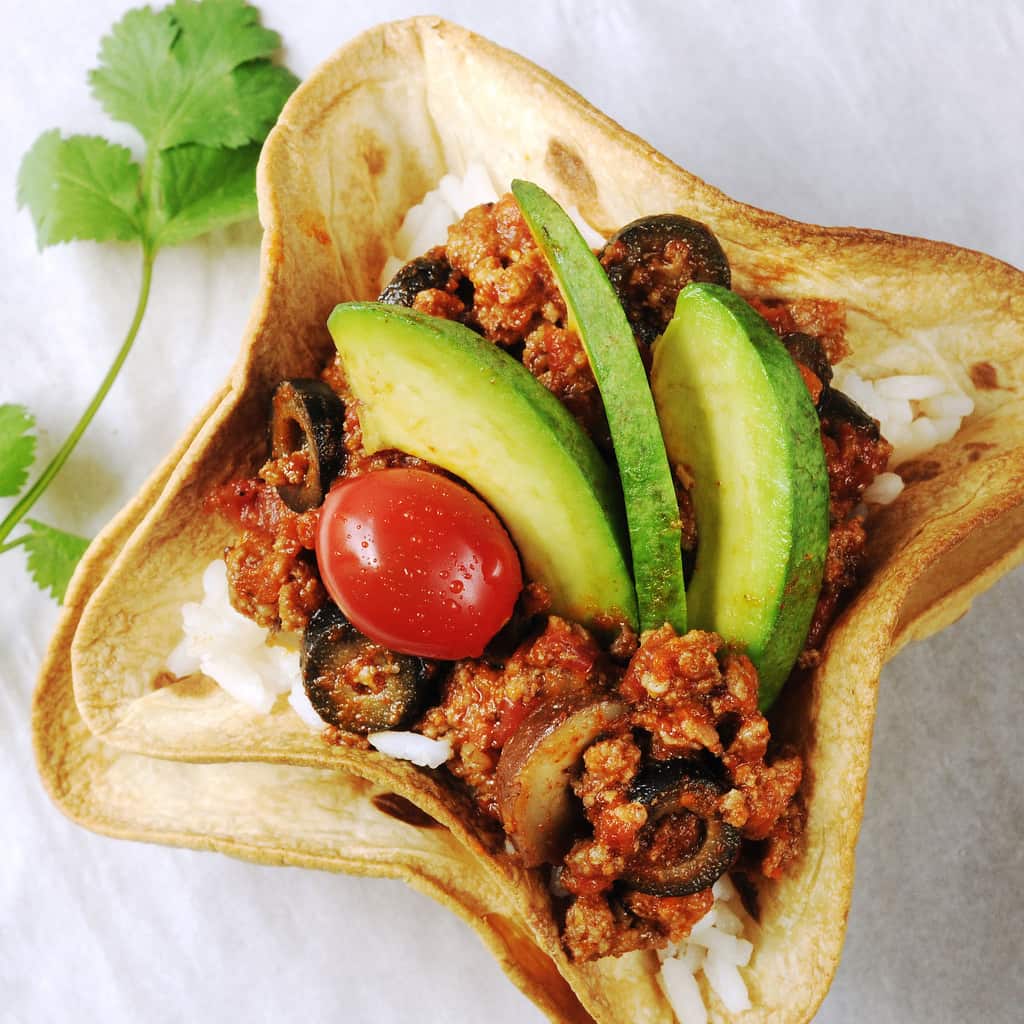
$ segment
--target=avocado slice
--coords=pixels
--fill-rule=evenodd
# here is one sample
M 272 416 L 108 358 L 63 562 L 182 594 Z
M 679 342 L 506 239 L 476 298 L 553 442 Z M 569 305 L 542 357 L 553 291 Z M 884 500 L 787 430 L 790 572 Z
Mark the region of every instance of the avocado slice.
M 681 634 L 687 627 L 686 599 L 682 565 L 679 513 L 673 480 L 645 370 L 629 323 L 607 276 L 568 215 L 538 185 L 516 179 L 511 188 L 533 236 L 551 266 L 567 308 L 570 326 L 578 333 L 593 370 L 606 413 L 620 475 L 628 525 L 640 625 L 643 631 L 669 623 Z
M 637 616 L 618 492 L 613 475 L 572 416 L 520 363 L 463 325 L 391 305 L 355 302 L 338 305 L 327 322 L 356 401 L 365 450 L 397 449 L 441 466 L 473 487 L 501 518 L 520 554 L 527 577 L 548 587 L 554 612 L 589 625 L 611 614 L 636 626 Z
M 788 676 L 804 644 L 819 592 L 829 535 L 829 485 L 817 415 L 802 377 L 778 337 L 755 311 L 731 291 L 713 284 L 690 284 L 680 293 L 672 321 L 654 348 L 651 384 L 670 460 L 691 476 L 699 546 L 688 590 L 691 626 L 716 631 L 728 641 L 742 644 L 760 673 L 760 706 L 769 707 Z

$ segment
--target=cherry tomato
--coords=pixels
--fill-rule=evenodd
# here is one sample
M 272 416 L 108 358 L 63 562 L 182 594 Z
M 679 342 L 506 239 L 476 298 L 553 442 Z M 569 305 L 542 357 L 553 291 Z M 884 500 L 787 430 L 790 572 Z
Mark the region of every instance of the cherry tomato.
M 326 590 L 356 628 L 375 641 L 397 652 L 447 660 L 478 656 L 510 616 L 523 583 L 518 556 L 506 531 L 489 507 L 466 488 L 438 474 L 412 469 L 385 469 L 339 482 L 329 492 L 321 512 L 316 542 L 317 561 Z

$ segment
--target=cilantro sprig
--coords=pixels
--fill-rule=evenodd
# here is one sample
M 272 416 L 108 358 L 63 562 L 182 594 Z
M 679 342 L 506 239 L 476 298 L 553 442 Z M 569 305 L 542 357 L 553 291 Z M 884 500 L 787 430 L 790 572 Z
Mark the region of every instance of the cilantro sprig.
M 145 142 L 141 164 L 129 149 L 98 136 L 63 135 L 56 129 L 42 133 L 23 158 L 17 182 L 17 204 L 30 210 L 39 249 L 74 240 L 134 242 L 141 247 L 141 272 L 138 297 L 132 321 L 111 366 L 71 434 L 24 494 L 35 456 L 34 417 L 23 405 L 0 404 L 0 498 L 21 496 L 0 525 L 0 554 L 19 547 L 26 551 L 29 571 L 38 585 L 61 602 L 74 569 L 89 541 L 29 518 L 28 513 L 64 465 L 111 388 L 136 339 L 146 311 L 157 251 L 256 215 L 255 171 L 261 145 L 298 79 L 271 59 L 282 43 L 278 34 L 261 26 L 257 10 L 242 0 L 179 0 L 159 11 L 146 7 L 127 12 L 100 43 L 99 66 L 88 75 L 93 93 L 112 119 L 133 125 Z

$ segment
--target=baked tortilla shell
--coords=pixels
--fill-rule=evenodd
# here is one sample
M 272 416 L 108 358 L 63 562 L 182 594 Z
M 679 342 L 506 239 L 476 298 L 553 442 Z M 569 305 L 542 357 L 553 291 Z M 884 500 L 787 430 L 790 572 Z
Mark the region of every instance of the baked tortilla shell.
M 181 444 L 132 501 L 90 546 L 67 593 L 63 610 L 40 674 L 33 705 L 33 738 L 40 775 L 51 798 L 68 817 L 89 829 L 109 836 L 219 852 L 262 864 L 302 866 L 367 876 L 399 878 L 448 907 L 475 929 L 511 980 L 553 1020 L 584 1024 L 591 1020 L 504 892 L 465 855 L 464 848 L 444 826 L 392 792 L 342 770 L 246 763 L 201 765 L 151 758 L 112 747 L 90 734 L 74 702 L 70 664 L 71 641 L 87 601 L 185 451 Z
M 863 588 L 833 628 L 817 671 L 787 690 L 774 716 L 774 732 L 798 745 L 806 759 L 808 815 L 805 851 L 784 880 L 760 889 L 760 925 L 747 978 L 754 1007 L 743 1021 L 806 1021 L 821 1003 L 838 961 L 848 911 L 880 669 L 902 644 L 927 635 L 962 614 L 973 597 L 1023 557 L 1024 540 L 1024 275 L 991 257 L 943 244 L 864 230 L 806 225 L 738 203 L 681 169 L 590 107 L 566 86 L 519 57 L 437 18 L 422 18 L 372 29 L 327 61 L 290 100 L 264 149 L 259 175 L 263 286 L 225 396 L 202 426 L 84 609 L 71 649 L 75 700 L 84 723 L 104 743 L 139 755 L 199 762 L 257 761 L 348 773 L 408 798 L 440 822 L 509 901 L 595 1020 L 671 1021 L 671 1012 L 655 981 L 657 958 L 647 953 L 580 966 L 566 961 L 540 880 L 517 869 L 462 799 L 432 774 L 375 753 L 326 746 L 282 703 L 269 715 L 258 715 L 199 677 L 155 689 L 167 656 L 180 639 L 180 605 L 199 596 L 201 572 L 230 540 L 228 528 L 200 507 L 215 485 L 255 471 L 262 459 L 268 396 L 280 378 L 314 375 L 334 351 L 324 323 L 336 302 L 376 295 L 378 276 L 404 212 L 449 171 L 461 174 L 469 161 L 482 163 L 497 184 L 518 176 L 536 181 L 605 234 L 643 214 L 676 211 L 709 224 L 730 258 L 734 287 L 743 294 L 839 299 L 847 305 L 849 361 L 868 376 L 882 371 L 938 374 L 974 398 L 976 410 L 953 440 L 900 470 L 910 484 L 895 503 L 872 514 L 868 573 Z M 297 810 L 279 849 L 302 850 L 307 828 Z M 714 997 L 708 998 L 713 1021 L 730 1019 Z

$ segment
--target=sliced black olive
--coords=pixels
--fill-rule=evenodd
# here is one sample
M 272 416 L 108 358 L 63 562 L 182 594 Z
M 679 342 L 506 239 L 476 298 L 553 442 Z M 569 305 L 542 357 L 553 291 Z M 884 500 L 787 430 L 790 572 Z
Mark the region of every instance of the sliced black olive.
M 829 388 L 823 396 L 819 412 L 822 421 L 848 422 L 857 430 L 866 434 L 874 441 L 880 440 L 880 427 L 878 422 L 865 411 L 852 399 L 840 391 Z
M 403 306 L 411 308 L 418 293 L 430 289 L 445 289 L 451 274 L 451 267 L 446 260 L 427 257 L 419 257 L 403 265 L 385 287 L 379 298 L 381 303 Z
M 334 604 L 328 602 L 312 615 L 303 635 L 301 666 L 305 690 L 315 710 L 325 722 L 347 731 L 364 734 L 382 730 L 407 728 L 420 712 L 430 687 L 431 667 L 420 658 L 395 653 L 376 644 L 357 630 Z
M 726 788 L 710 774 L 692 762 L 683 759 L 651 763 L 635 781 L 630 793 L 630 798 L 647 806 L 651 843 L 627 867 L 622 879 L 629 888 L 652 895 L 677 897 L 689 895 L 709 888 L 734 862 L 739 849 L 741 837 L 739 830 L 722 820 L 715 811 L 718 799 Z M 697 841 L 695 850 L 690 842 L 684 854 L 673 842 L 673 828 L 688 839 Z
M 819 397 L 819 407 L 824 400 L 832 378 L 832 368 L 823 345 L 817 337 L 800 332 L 791 332 L 784 335 L 782 340 L 792 359 L 810 370 L 822 384 L 822 391 Z
M 311 379 L 294 379 L 281 382 L 275 390 L 272 401 L 271 430 L 271 458 L 280 459 L 294 453 L 302 456 L 296 467 L 297 481 L 277 485 L 277 490 L 285 504 L 293 511 L 301 513 L 317 507 L 322 503 L 327 489 L 344 467 L 346 459 L 343 426 L 345 411 L 343 402 L 325 382 Z
M 708 228 L 699 222 L 673 213 L 639 218 L 619 230 L 606 244 L 600 255 L 600 260 L 618 296 L 638 340 L 650 346 L 664 331 L 672 317 L 679 291 L 691 281 L 714 283 L 730 288 L 731 276 L 728 261 L 718 241 Z

